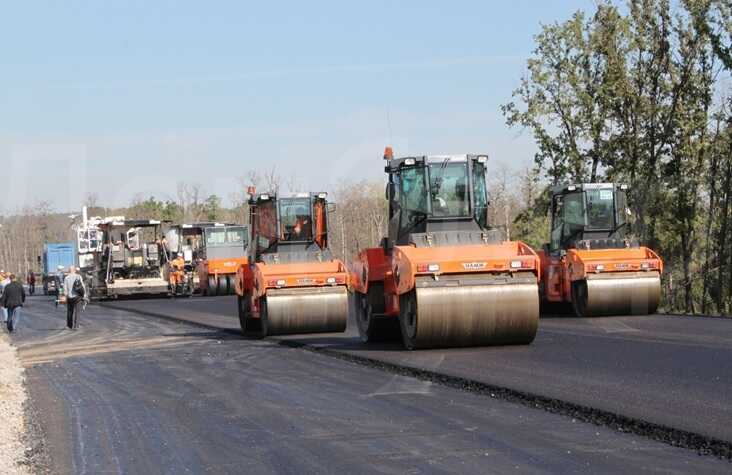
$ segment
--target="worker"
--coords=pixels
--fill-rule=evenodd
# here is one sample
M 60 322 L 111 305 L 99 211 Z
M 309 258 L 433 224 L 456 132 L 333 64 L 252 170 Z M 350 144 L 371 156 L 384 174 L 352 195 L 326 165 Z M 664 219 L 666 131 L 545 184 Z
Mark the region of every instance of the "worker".
M 298 207 L 296 211 L 296 221 L 294 227 L 293 226 L 292 240 L 310 240 L 312 231 L 310 224 L 309 214 L 305 207 Z
M 84 302 L 88 302 L 88 298 L 85 286 L 82 277 L 78 274 L 75 266 L 70 266 L 69 273 L 64 280 L 64 286 L 67 308 L 67 326 L 69 329 L 76 330 L 78 326 L 78 318 Z
M 0 270 L 0 312 L 2 316 L 2 321 L 4 325 L 7 321 L 8 314 L 7 309 L 3 306 L 2 301 L 2 296 L 4 292 L 4 289 L 10 282 L 5 271 L 6 270 Z
M 36 279 L 34 271 L 30 271 L 27 278 L 27 282 L 30 295 L 34 295 L 35 291 L 35 287 Z
M 169 282 L 172 290 L 175 291 L 178 285 L 184 283 L 185 279 L 185 275 L 184 271 L 185 265 L 185 261 L 183 257 L 183 253 L 178 252 L 176 258 L 170 262 L 169 277 Z
M 26 298 L 25 290 L 14 274 L 10 274 L 9 278 L 10 283 L 5 286 L 3 292 L 1 305 L 7 310 L 7 326 L 8 332 L 12 333 L 17 327 L 21 314 L 20 309 L 22 308 Z

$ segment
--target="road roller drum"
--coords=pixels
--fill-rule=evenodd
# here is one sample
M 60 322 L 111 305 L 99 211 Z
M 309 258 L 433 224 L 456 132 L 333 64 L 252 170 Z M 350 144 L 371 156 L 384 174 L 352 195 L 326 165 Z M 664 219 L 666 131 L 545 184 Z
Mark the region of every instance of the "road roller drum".
M 495 279 L 480 279 L 489 282 L 476 285 L 463 281 L 457 286 L 458 279 L 440 279 L 440 286 L 435 286 L 433 279 L 428 277 L 418 278 L 416 289 L 401 296 L 399 317 L 405 346 L 410 349 L 420 348 L 520 344 L 532 343 L 537 331 L 539 318 L 539 300 L 537 280 L 532 276 L 523 278 Z
M 659 272 L 627 272 L 625 273 L 587 274 L 586 280 L 578 281 L 573 284 L 573 301 L 576 313 L 580 316 L 587 317 L 609 315 L 645 315 L 654 313 L 659 305 L 661 286 Z
M 270 289 L 260 304 L 260 310 L 262 321 L 262 329 L 264 336 L 289 334 L 342 332 L 346 329 L 348 310 L 348 294 L 345 286 L 331 287 L 300 288 L 292 289 Z

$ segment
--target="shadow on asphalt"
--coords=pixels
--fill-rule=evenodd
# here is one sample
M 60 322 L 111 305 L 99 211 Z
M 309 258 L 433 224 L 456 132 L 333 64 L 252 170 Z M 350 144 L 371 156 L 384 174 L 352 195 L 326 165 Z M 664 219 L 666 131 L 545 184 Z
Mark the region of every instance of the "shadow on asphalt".
M 393 351 L 406 351 L 401 343 L 397 341 L 389 342 L 383 342 L 365 343 L 361 342 L 359 338 L 352 337 L 348 338 L 320 337 L 298 337 L 294 338 L 282 339 L 280 341 L 295 343 L 315 347 L 326 347 L 330 350 L 354 350 L 370 352 Z
M 173 333 L 166 333 L 161 336 L 166 337 L 186 337 L 197 338 L 205 340 L 247 340 L 247 338 L 242 337 L 241 334 L 234 331 L 224 330 L 218 331 L 197 331 Z

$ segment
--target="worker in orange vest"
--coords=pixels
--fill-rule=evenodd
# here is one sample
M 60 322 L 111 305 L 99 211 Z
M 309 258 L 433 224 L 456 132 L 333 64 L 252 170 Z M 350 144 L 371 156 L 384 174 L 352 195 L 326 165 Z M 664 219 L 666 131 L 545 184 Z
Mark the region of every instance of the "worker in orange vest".
M 185 283 L 185 274 L 184 270 L 185 266 L 185 261 L 182 253 L 178 253 L 176 258 L 171 261 L 170 262 L 169 282 L 173 290 L 175 290 L 177 285 Z

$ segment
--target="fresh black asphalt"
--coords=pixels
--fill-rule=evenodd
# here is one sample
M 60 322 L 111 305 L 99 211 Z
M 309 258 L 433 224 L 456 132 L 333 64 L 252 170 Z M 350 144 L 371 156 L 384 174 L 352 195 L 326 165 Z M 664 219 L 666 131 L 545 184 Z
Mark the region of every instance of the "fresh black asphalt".
M 12 337 L 27 368 L 28 387 L 46 436 L 54 473 L 509 473 L 608 473 L 650 471 L 669 473 L 729 473 L 729 462 L 650 440 L 518 405 L 271 342 L 242 339 L 233 332 L 206 328 L 99 306 L 89 306 L 76 333 L 64 329 L 64 315 L 43 298 L 31 298 L 19 331 Z M 193 306 L 207 303 L 203 301 L 144 301 L 147 306 Z

